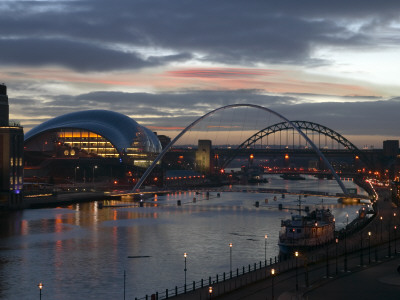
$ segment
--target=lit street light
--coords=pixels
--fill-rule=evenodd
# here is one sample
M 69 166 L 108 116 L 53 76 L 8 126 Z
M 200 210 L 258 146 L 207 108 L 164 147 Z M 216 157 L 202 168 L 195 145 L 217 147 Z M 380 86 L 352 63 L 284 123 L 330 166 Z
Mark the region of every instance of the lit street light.
M 383 238 L 382 225 L 383 221 L 383 217 L 381 216 L 380 215 L 380 219 L 381 223 L 380 221 L 381 225 L 381 237 L 380 238 L 382 243 Z
M 96 164 L 94 167 L 93 165 L 93 180 L 92 180 L 94 184 L 95 173 L 95 169 L 99 168 L 98 167 Z
M 184 269 L 184 273 L 185 275 L 184 280 L 185 278 L 184 283 L 184 290 L 186 294 L 186 285 L 187 283 L 186 278 L 187 264 L 186 266 L 187 260 L 186 262 L 187 257 L 187 253 L 184 253 L 184 266 L 185 264 Z
M 336 276 L 338 273 L 338 245 L 339 239 L 336 237 L 335 241 L 336 245 Z
M 232 245 L 233 247 L 232 243 L 229 243 L 230 251 L 230 275 L 232 278 Z
M 297 250 L 295 253 L 296 269 L 296 291 L 298 291 L 298 264 L 297 259 L 299 254 Z
M 268 237 L 266 233 L 265 238 L 265 264 L 266 266 L 267 258 L 267 237 Z
M 370 252 L 371 248 L 370 245 L 371 247 L 371 233 L 369 230 L 368 234 L 369 244 L 369 265 L 371 262 L 371 250 Z
M 272 289 L 272 300 L 274 300 L 274 281 L 275 269 L 271 269 L 271 273 Z
M 75 173 L 74 171 L 75 175 L 75 178 L 74 176 L 75 181 L 75 185 L 77 181 L 77 174 L 76 176 L 77 170 L 78 168 L 79 170 L 79 166 L 76 166 L 74 169 Z
M 213 289 L 211 285 L 209 288 L 209 299 L 211 299 Z
M 40 293 L 39 294 L 40 298 L 38 299 L 41 299 L 43 285 L 41 281 L 38 285 Z

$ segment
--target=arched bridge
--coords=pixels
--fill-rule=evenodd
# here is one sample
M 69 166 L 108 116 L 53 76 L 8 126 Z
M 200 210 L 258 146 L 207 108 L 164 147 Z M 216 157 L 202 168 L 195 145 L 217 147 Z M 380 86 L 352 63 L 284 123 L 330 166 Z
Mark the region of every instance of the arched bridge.
M 294 125 L 301 130 L 305 131 L 307 136 L 307 131 L 316 132 L 330 138 L 340 144 L 346 149 L 350 151 L 359 157 L 366 165 L 370 164 L 368 159 L 362 151 L 361 151 L 353 144 L 339 133 L 327 127 L 320 124 L 315 123 L 306 121 L 291 121 L 292 125 L 288 122 L 284 121 L 284 122 L 277 123 L 267 127 L 259 131 L 250 137 L 241 144 L 233 151 L 231 153 L 222 164 L 222 168 L 226 168 L 231 161 L 243 150 L 249 148 L 253 145 L 258 141 L 263 139 L 276 132 L 292 130 L 295 131 Z M 320 142 L 317 148 L 321 148 Z
M 305 139 L 322 160 L 331 172 L 335 178 L 342 190 L 347 196 L 348 192 L 344 185 L 329 162 L 320 150 L 306 134 L 291 121 L 282 115 L 268 108 L 259 105 L 251 104 L 232 104 L 217 108 L 205 114 L 190 124 L 183 130 L 168 144 L 147 169 L 142 176 L 135 186 L 132 190 L 132 192 L 137 191 L 140 187 L 143 182 L 154 168 L 157 163 L 174 144 L 178 140 L 189 130 L 198 123 L 204 119 L 218 111 L 232 108 L 245 107 L 249 107 L 261 110 L 274 115 L 288 124 L 301 136 Z

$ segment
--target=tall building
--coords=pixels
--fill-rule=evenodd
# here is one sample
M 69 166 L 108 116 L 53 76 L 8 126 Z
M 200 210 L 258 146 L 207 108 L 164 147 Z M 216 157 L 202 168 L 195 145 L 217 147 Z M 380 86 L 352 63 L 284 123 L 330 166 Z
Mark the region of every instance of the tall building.
M 18 208 L 22 207 L 23 171 L 23 146 L 24 138 L 23 129 L 20 125 L 9 121 L 9 106 L 7 92 L 7 88 L 4 84 L 0 84 L 0 208 Z
M 211 156 L 212 144 L 211 140 L 199 140 L 198 143 L 198 149 L 196 152 L 196 160 L 197 168 L 201 173 L 206 174 L 210 173 L 211 169 Z
M 399 154 L 399 140 L 387 140 L 383 141 L 383 155 L 386 157 L 394 158 L 395 157 Z

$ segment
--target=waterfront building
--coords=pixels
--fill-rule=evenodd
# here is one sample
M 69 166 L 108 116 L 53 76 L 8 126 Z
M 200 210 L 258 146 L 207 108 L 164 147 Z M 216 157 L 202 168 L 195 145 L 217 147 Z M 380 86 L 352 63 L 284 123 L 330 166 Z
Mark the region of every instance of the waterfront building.
M 202 173 L 205 174 L 209 174 L 211 170 L 211 156 L 212 144 L 211 140 L 199 140 L 198 143 L 198 148 L 196 152 L 196 156 L 195 160 L 197 165 L 197 169 Z
M 4 84 L 0 84 L 0 208 L 18 208 L 22 206 L 23 173 L 23 128 L 18 124 L 9 120 L 9 105 L 8 101 L 7 88 Z
M 398 155 L 399 155 L 399 140 L 386 140 L 384 141 L 383 142 L 383 155 L 386 157 L 394 158 L 395 157 Z
M 29 177 L 51 177 L 63 173 L 64 177 L 70 177 L 75 181 L 79 179 L 83 181 L 94 181 L 95 173 L 111 176 L 111 174 L 115 175 L 115 168 L 122 169 L 126 166 L 138 168 L 147 168 L 162 150 L 160 142 L 156 135 L 150 130 L 127 116 L 116 112 L 103 110 L 89 110 L 65 114 L 47 121 L 34 128 L 25 134 L 25 145 L 26 165 L 25 170 Z

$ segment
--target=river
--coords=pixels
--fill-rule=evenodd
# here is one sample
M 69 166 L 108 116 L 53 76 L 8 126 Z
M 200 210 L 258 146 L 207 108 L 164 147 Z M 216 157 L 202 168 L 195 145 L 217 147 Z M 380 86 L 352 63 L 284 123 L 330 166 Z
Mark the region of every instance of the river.
M 295 210 L 288 209 L 278 210 L 278 204 L 296 209 L 299 195 L 291 194 L 286 195 L 249 192 L 259 187 L 268 188 L 284 188 L 290 191 L 309 190 L 334 192 L 342 192 L 334 180 L 319 180 L 310 176 L 304 181 L 286 181 L 277 176 L 268 176 L 269 183 L 238 187 L 248 192 L 222 192 L 218 198 L 217 192 L 211 192 L 208 200 L 206 193 L 184 192 L 156 196 L 151 206 L 139 207 L 126 202 L 112 201 L 104 202 L 107 206 L 99 210 L 97 201 L 54 208 L 31 209 L 1 214 L 0 223 L 0 299 L 39 299 L 38 283 L 43 282 L 42 299 L 123 299 L 125 282 L 126 299 L 138 298 L 178 286 L 182 287 L 184 283 L 184 253 L 187 253 L 187 283 L 230 271 L 231 256 L 233 270 L 264 260 L 278 255 L 278 238 L 281 220 L 288 218 Z M 322 205 L 331 209 L 335 216 L 337 229 L 343 227 L 349 213 L 349 221 L 356 217 L 356 212 L 361 205 L 345 206 L 337 203 L 337 198 L 309 196 L 301 199 L 304 206 Z M 352 181 L 344 181 L 346 187 L 356 188 Z M 256 201 L 260 203 L 259 207 L 254 206 Z M 176 205 L 179 199 L 183 205 Z M 358 193 L 365 193 L 358 188 Z

